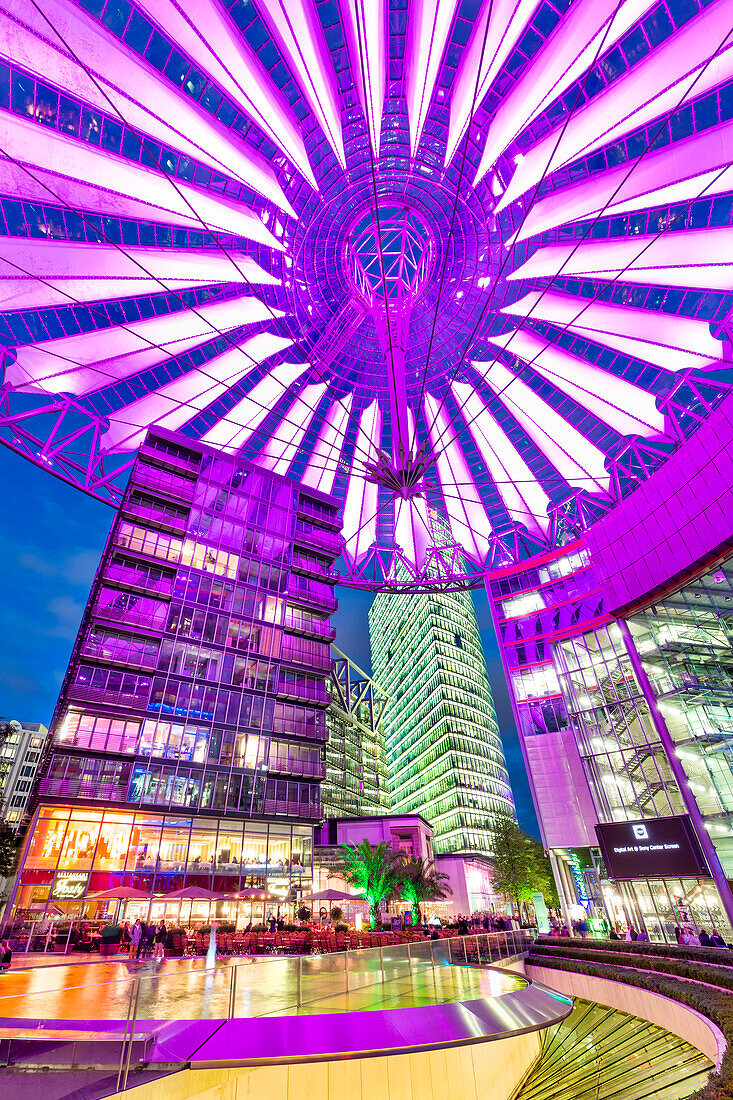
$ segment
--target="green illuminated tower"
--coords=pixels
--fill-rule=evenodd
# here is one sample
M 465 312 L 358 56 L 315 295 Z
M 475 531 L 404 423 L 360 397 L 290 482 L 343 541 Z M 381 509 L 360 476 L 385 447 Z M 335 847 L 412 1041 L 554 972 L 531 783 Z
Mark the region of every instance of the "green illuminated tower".
M 491 823 L 504 814 L 514 816 L 514 804 L 494 709 L 474 607 L 469 592 L 428 595 L 379 593 L 368 614 L 374 677 L 391 699 L 384 719 L 393 813 L 421 813 L 433 826 L 436 853 L 491 852 Z

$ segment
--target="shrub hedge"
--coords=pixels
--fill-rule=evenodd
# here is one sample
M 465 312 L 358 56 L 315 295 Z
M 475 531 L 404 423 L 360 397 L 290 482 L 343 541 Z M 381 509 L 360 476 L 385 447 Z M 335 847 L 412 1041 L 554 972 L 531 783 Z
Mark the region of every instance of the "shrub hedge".
M 673 959 L 654 955 L 607 950 L 605 944 L 589 948 L 579 948 L 548 943 L 543 943 L 532 946 L 532 956 L 586 959 L 597 963 L 612 964 L 618 959 L 618 965 L 632 967 L 643 970 L 664 973 L 687 979 L 702 981 L 733 991 L 733 968 L 705 962 L 701 959 L 677 958 Z
M 720 1070 L 712 1074 L 707 1084 L 693 1095 L 689 1100 L 733 1100 L 733 996 L 723 989 L 677 981 L 676 976 L 653 973 L 642 973 L 609 963 L 603 965 L 591 960 L 589 951 L 579 949 L 577 955 L 560 958 L 544 955 L 533 947 L 527 959 L 527 963 L 619 981 L 674 999 L 707 1017 L 720 1028 L 727 1042 L 727 1049 L 722 1060 Z M 640 965 L 635 958 L 633 966 Z M 540 947 L 549 946 L 541 943 Z
M 536 942 L 543 947 L 558 946 L 571 947 L 575 949 L 592 951 L 601 948 L 605 951 L 646 956 L 651 955 L 673 959 L 686 958 L 697 961 L 716 963 L 733 967 L 733 951 L 727 948 L 709 948 L 672 945 L 653 942 L 646 942 L 587 939 L 573 937 L 539 936 Z

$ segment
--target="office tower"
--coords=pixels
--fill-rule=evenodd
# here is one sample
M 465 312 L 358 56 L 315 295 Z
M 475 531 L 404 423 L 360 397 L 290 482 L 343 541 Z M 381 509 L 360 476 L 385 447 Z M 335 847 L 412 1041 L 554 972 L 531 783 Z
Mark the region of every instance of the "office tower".
M 369 623 L 374 675 L 390 697 L 385 722 L 390 788 L 394 813 L 420 813 L 432 824 L 436 853 L 492 852 L 491 826 L 502 816 L 514 814 L 514 804 L 493 705 L 474 607 L 469 593 L 434 594 L 377 594 L 370 610 Z
M 326 775 L 321 788 L 324 817 L 336 818 L 352 816 L 378 815 L 388 813 L 391 808 L 385 743 L 384 718 L 388 697 L 378 684 L 333 645 L 332 699 L 327 711 Z
M 340 549 L 339 518 L 333 499 L 270 472 L 167 432 L 150 432 L 139 451 L 94 582 L 51 726 L 52 746 L 37 789 L 35 810 L 19 876 L 16 911 L 42 911 L 49 902 L 78 913 L 88 894 L 125 884 L 160 895 L 190 884 L 225 892 L 256 885 L 283 900 L 310 877 L 312 828 L 322 815 L 320 794 L 332 632 L 328 618 L 335 607 L 333 562 Z
M 22 823 L 44 749 L 48 731 L 47 727 L 41 723 L 24 723 L 0 717 L 0 802 L 4 819 L 13 827 L 17 827 Z

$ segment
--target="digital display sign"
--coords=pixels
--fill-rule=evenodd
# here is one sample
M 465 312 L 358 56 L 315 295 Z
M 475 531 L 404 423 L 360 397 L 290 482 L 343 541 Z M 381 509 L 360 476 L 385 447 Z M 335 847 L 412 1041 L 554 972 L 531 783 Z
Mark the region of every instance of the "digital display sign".
M 596 832 L 608 873 L 612 878 L 621 880 L 675 877 L 710 877 L 710 872 L 688 815 L 681 815 L 648 820 L 595 825 Z

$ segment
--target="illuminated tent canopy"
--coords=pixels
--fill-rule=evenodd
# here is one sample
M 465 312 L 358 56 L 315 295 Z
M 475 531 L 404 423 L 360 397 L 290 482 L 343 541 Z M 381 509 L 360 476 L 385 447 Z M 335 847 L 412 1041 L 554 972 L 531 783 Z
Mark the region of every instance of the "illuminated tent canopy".
M 0 0 L 0 246 L 3 361 L 0 438 L 39 465 L 110 503 L 119 501 L 133 454 L 150 425 L 174 429 L 335 495 L 344 503 L 344 582 L 364 587 L 469 584 L 489 568 L 565 543 L 655 469 L 708 414 L 730 386 L 733 274 L 733 0 L 184 0 Z

